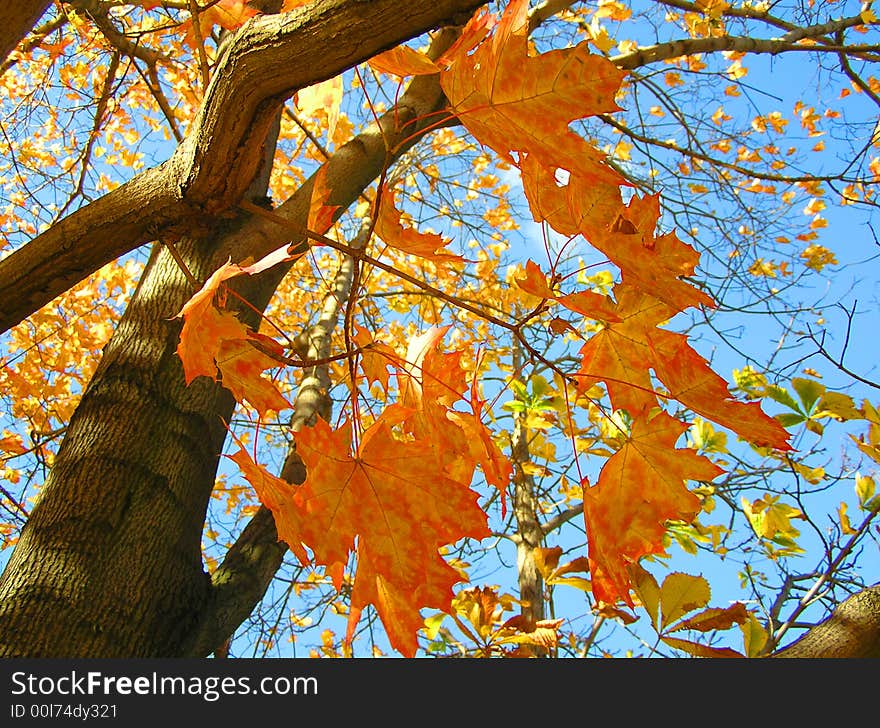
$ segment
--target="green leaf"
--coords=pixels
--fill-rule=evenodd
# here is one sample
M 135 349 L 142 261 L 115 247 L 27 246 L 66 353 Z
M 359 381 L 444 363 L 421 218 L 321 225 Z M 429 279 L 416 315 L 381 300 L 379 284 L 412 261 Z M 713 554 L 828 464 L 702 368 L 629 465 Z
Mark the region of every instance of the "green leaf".
M 547 380 L 543 376 L 535 374 L 530 379 L 530 383 L 532 391 L 532 399 L 536 402 L 540 401 L 551 391 L 551 387 Z
M 857 472 L 855 476 L 855 491 L 861 507 L 867 510 L 866 505 L 874 495 L 876 486 L 872 477 L 868 476 L 864 476 Z
M 806 417 L 802 414 L 796 413 L 782 413 L 774 416 L 784 427 L 791 427 L 802 423 L 806 421 Z
M 525 385 L 520 380 L 512 380 L 509 385 L 509 387 L 512 391 L 516 399 L 522 402 L 528 401 L 528 393 Z
M 855 406 L 853 399 L 846 395 L 835 392 L 827 392 L 821 397 L 816 411 L 813 416 L 817 418 L 822 417 L 830 417 L 842 421 L 860 419 L 864 416 Z
M 861 506 L 862 509 L 868 512 L 872 513 L 880 511 L 880 495 L 873 497 Z
M 809 414 L 813 411 L 814 406 L 819 397 L 823 395 L 826 389 L 825 386 L 814 380 L 803 378 L 793 378 L 792 385 L 799 397 L 803 406 L 803 412 Z
M 779 403 L 795 412 L 801 412 L 800 408 L 798 404 L 785 389 L 776 385 L 768 385 L 765 391 L 767 396 Z

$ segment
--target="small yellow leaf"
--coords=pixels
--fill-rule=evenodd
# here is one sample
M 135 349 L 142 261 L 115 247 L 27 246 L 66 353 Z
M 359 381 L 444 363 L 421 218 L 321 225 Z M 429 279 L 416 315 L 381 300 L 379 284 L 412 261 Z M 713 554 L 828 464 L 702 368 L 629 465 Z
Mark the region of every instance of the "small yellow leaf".
M 749 613 L 748 619 L 745 623 L 740 625 L 744 640 L 744 648 L 747 657 L 753 658 L 759 656 L 767 643 L 769 637 L 768 633 L 752 613 Z
M 847 514 L 848 507 L 845 502 L 840 502 L 838 509 L 838 515 L 841 526 L 842 533 L 845 535 L 853 535 L 857 532 L 852 527 L 851 523 Z
M 672 573 L 665 578 L 660 590 L 661 630 L 689 612 L 707 605 L 711 595 L 708 583 L 703 577 L 690 575 L 682 573 Z
M 844 421 L 856 419 L 861 419 L 862 413 L 856 408 L 852 398 L 847 395 L 836 392 L 826 392 L 820 399 L 817 405 L 816 412 L 813 416 L 814 418 L 831 417 L 839 421 Z
M 647 612 L 655 629 L 659 629 L 657 619 L 660 600 L 660 588 L 654 577 L 646 570 L 638 564 L 632 564 L 629 569 L 633 587 L 640 601 Z
M 546 581 L 556 568 L 562 553 L 561 547 L 556 546 L 548 548 L 536 548 L 533 552 L 533 556 L 536 568 L 541 575 Z
M 860 505 L 863 505 L 868 502 L 875 492 L 875 481 L 869 476 L 864 476 L 857 472 L 855 478 L 855 489 Z

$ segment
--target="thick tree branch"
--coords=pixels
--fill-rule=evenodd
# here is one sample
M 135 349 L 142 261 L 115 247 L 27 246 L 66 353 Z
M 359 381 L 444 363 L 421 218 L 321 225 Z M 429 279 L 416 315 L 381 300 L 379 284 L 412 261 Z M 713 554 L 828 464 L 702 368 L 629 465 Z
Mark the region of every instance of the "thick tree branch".
M 835 608 L 834 612 L 828 619 L 812 628 L 793 643 L 771 655 L 774 658 L 880 658 L 880 583 L 851 596 Z
M 273 516 L 268 508 L 261 506 L 226 554 L 223 562 L 212 575 L 212 588 L 211 599 L 203 611 L 198 630 L 192 636 L 192 642 L 186 651 L 191 657 L 205 657 L 226 641 L 260 601 L 279 568 L 288 549 L 287 544 L 279 540 Z
M 331 77 L 385 49 L 458 18 L 484 3 L 474 0 L 423 0 L 402 5 L 394 0 L 374 0 L 367 5 L 353 0 L 321 0 L 289 14 L 258 16 L 238 30 L 219 59 L 201 109 L 187 137 L 167 163 L 144 172 L 106 196 L 70 215 L 0 262 L 0 333 L 7 330 L 103 265 L 157 237 L 158 232 L 173 226 L 190 235 L 201 227 L 210 227 L 219 215 L 237 203 L 258 169 L 266 134 L 282 102 L 300 88 Z
M 10 0 L 0 4 L 0 61 L 5 60 L 9 54 L 13 51 L 21 39 L 29 32 L 45 11 L 51 0 Z

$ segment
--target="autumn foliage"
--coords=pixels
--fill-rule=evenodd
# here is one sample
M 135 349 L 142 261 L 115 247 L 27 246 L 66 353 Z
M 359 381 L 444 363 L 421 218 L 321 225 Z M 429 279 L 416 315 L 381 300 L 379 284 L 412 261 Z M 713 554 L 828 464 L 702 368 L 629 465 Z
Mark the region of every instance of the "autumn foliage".
M 201 553 L 194 530 L 183 538 L 219 585 L 232 578 L 205 548 L 206 539 L 242 559 L 238 544 L 217 533 L 269 513 L 269 541 L 300 569 L 283 599 L 322 584 L 327 609 L 347 623 L 339 646 L 329 628 L 321 636 L 325 656 L 347 655 L 377 617 L 392 649 L 409 658 L 425 647 L 485 657 L 548 655 L 558 648 L 564 620 L 542 608 L 556 587 L 575 588 L 598 630 L 607 619 L 625 627 L 646 615 L 659 644 L 698 657 L 764 656 L 816 594 L 808 592 L 786 623 L 777 604 L 763 615 L 738 600 L 714 607 L 707 579 L 673 570 L 658 579 L 646 567 L 668 556 L 671 538 L 695 552 L 698 540 L 724 559 L 733 530 L 699 521 L 723 497 L 774 563 L 800 553 L 796 523 L 810 517 L 775 491 L 724 490 L 720 483 L 748 481 L 749 466 L 727 447 L 727 433 L 766 464 L 754 480 L 784 473 L 798 485 L 825 483 L 827 471 L 799 452 L 806 432 L 821 438 L 826 424 L 866 421 L 868 432 L 849 436 L 853 450 L 880 464 L 880 412 L 836 389 L 805 363 L 789 389 L 746 365 L 729 381 L 694 335 L 695 323 L 749 305 L 701 269 L 701 248 L 740 276 L 768 284 L 756 298 L 774 315 L 778 289 L 794 284 L 792 260 L 810 275 L 838 262 L 818 240 L 827 199 L 820 183 L 795 167 L 795 146 L 783 148 L 787 120 L 775 112 L 755 116 L 739 147 L 724 106 L 694 122 L 671 104 L 681 86 L 703 83 L 706 54 L 722 51 L 727 64 L 715 97 L 739 98 L 745 53 L 728 23 L 765 22 L 785 38 L 755 39 L 754 52 L 770 54 L 814 44 L 834 48 L 830 30 L 799 31 L 764 7 L 709 1 L 660 3 L 674 41 L 643 46 L 607 31 L 632 19 L 635 7 L 612 0 L 573 9 L 509 0 L 431 30 L 427 45 L 385 43 L 302 88 L 280 84 L 248 110 L 255 121 L 229 145 L 230 177 L 207 174 L 215 100 L 249 73 L 249 52 L 236 56 L 236 32 L 260 26 L 285 32 L 317 10 L 306 0 L 220 0 L 179 4 L 138 0 L 130 27 L 111 3 L 76 3 L 25 42 L 0 72 L 15 97 L 12 69 L 37 47 L 74 104 L 91 98 L 96 114 L 78 162 L 37 152 L 65 130 L 54 111 L 1 171 L 16 178 L 42 166 L 60 178 L 83 164 L 69 201 L 47 205 L 61 249 L 67 248 L 66 216 L 92 186 L 99 202 L 128 183 L 111 180 L 114 167 L 140 171 L 139 126 L 178 144 L 168 163 L 148 171 L 172 190 L 133 238 L 155 245 L 144 271 L 109 264 L 10 331 L 0 384 L 23 399 L 12 412 L 21 422 L 0 436 L 6 478 L 18 481 L 17 457 L 50 469 L 55 453 L 43 444 L 63 435 L 81 397 L 126 399 L 103 388 L 101 375 L 168 406 L 183 432 L 211 432 L 213 451 L 191 438 L 211 482 L 204 495 L 234 526 L 205 521 Z M 779 205 L 807 194 L 802 230 L 777 230 L 777 245 L 804 244 L 782 262 L 759 256 L 748 221 L 760 217 L 749 195 L 776 196 L 779 178 L 790 184 Z M 868 534 L 879 508 L 872 476 L 853 471 L 862 522 L 852 524 L 841 501 L 818 590 Z M 545 589 L 517 599 L 486 582 L 472 583 L 466 553 L 498 539 L 514 544 L 521 591 Z M 729 249 L 700 247 L 706 218 L 728 224 L 707 200 L 709 180 L 744 209 Z M 875 204 L 867 178 L 880 172 L 875 158 L 862 176 L 842 174 L 840 205 Z M 673 171 L 675 200 L 629 157 L 635 144 Z M 506 236 L 518 227 L 511 205 L 538 238 L 503 272 Z M 88 64 L 62 62 L 68 50 L 93 44 L 110 59 L 87 84 Z M 799 133 L 811 141 L 833 115 L 798 100 Z M 93 300 L 98 292 L 136 310 L 114 333 Z M 136 275 L 172 278 L 169 312 L 150 313 L 165 291 L 133 289 Z M 823 336 L 791 323 L 777 348 L 795 333 L 833 363 Z M 834 31 L 864 33 L 877 19 L 864 7 Z M 546 10 L 570 34 L 565 41 L 536 36 Z M 655 136 L 623 120 L 627 102 L 657 124 Z M 716 644 L 714 635 L 737 626 L 743 635 L 743 651 Z M 687 143 L 664 137 L 667 113 L 685 128 Z M 577 542 L 563 548 L 548 537 L 568 522 Z M 880 84 L 852 79 L 852 90 L 876 101 Z M 138 358 L 152 346 L 162 361 L 161 378 Z M 346 154 L 369 167 L 355 189 Z M 549 475 L 539 460 L 559 466 L 538 497 L 534 480 Z M 765 575 L 744 565 L 739 580 L 764 585 Z M 198 650 L 222 649 L 219 627 Z M 44 240 L 36 225 L 24 221 L 18 234 Z M 571 632 L 572 653 L 592 645 Z M 449 624 L 471 644 L 465 649 L 450 636 Z M 72 28 L 55 44 L 52 33 L 65 22 Z M 183 440 L 174 426 L 150 432 Z M 592 133 L 604 124 L 616 146 Z M 782 565 L 787 590 L 800 584 Z M 354 105 L 363 113 L 362 128 L 351 121 Z M 18 192 L 9 209 L 31 204 Z M 179 178 L 161 174 L 193 163 Z M 266 644 L 274 644 L 278 624 L 267 629 Z M 661 100 L 648 108 L 643 87 Z M 156 473 L 179 467 L 174 455 Z M 239 124 L 234 112 L 217 118 Z
M 617 109 L 614 99 L 624 74 L 607 60 L 590 52 L 587 43 L 535 55 L 528 52 L 528 0 L 512 0 L 493 29 L 487 13 L 478 14 L 435 67 L 454 113 L 478 141 L 520 167 L 533 215 L 565 235 L 581 235 L 619 268 L 621 277 L 611 297 L 582 289 L 561 294 L 532 261 L 517 285 L 545 306 L 558 305 L 604 324 L 581 348 L 582 366 L 571 376 L 582 392 L 603 381 L 614 409 L 627 410 L 633 422 L 624 444 L 606 463 L 596 484 L 583 483 L 592 589 L 597 599 L 610 605 L 620 600 L 632 605 L 630 566 L 661 550 L 667 520 L 690 521 L 699 511 L 699 500 L 687 489 L 689 480 L 711 481 L 722 471 L 706 457 L 675 446 L 688 425 L 663 412 L 666 401 L 674 400 L 760 445 L 789 450 L 787 431 L 755 403 L 740 403 L 682 336 L 660 327 L 686 307 L 713 305 L 708 295 L 683 279 L 693 274 L 700 256 L 672 233 L 656 234 L 660 211 L 657 197 L 632 196 L 625 205 L 620 191 L 624 180 L 603 162 L 602 154 L 568 127 L 574 119 Z M 375 604 L 396 649 L 413 656 L 423 606 L 449 610 L 458 573 L 441 558 L 440 549 L 461 539 L 488 536 L 487 524 L 470 484 L 477 465 L 504 492 L 511 470 L 493 443 L 472 392 L 470 415 L 452 408 L 468 384 L 458 363 L 460 352 L 441 354 L 439 330 L 413 341 L 405 361 L 390 361 L 397 371 L 399 399 L 366 425 L 355 416 L 334 428 L 321 421 L 297 433 L 295 441 L 309 473 L 304 484 L 295 487 L 271 475 L 242 449 L 233 458 L 277 520 L 279 535 L 301 559 L 326 566 L 338 589 L 350 551 L 358 550 L 349 624 L 349 640 L 364 606 Z M 181 313 L 186 319 L 179 350 L 188 377 L 217 375 L 239 400 L 247 400 L 262 415 L 288 405 L 261 373 L 274 364 L 261 347 L 248 346 L 256 336 L 223 310 L 222 281 L 246 271 L 231 264 L 217 271 Z M 413 255 L 442 261 L 443 239 L 401 224 L 392 194 L 382 194 L 374 233 L 386 244 Z M 404 76 L 434 69 L 430 61 L 411 52 L 384 55 L 376 67 Z M 556 183 L 558 172 L 566 172 L 567 184 Z

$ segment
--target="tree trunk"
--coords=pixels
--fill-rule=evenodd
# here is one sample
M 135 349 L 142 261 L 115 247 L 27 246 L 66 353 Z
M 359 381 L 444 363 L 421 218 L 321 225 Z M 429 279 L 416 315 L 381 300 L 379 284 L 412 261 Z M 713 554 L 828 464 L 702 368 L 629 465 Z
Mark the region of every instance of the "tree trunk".
M 74 415 L 51 471 L 0 582 L 0 656 L 83 656 L 130 657 L 175 655 L 206 601 L 210 584 L 202 566 L 200 547 L 203 519 L 226 431 L 220 416 L 228 420 L 235 402 L 229 393 L 204 377 L 186 387 L 176 349 L 181 322 L 172 318 L 193 292 L 165 247 L 156 246 L 140 285 L 104 354 L 101 362 Z M 197 244 L 180 244 L 180 251 L 195 276 L 211 275 L 210 255 L 196 253 Z

